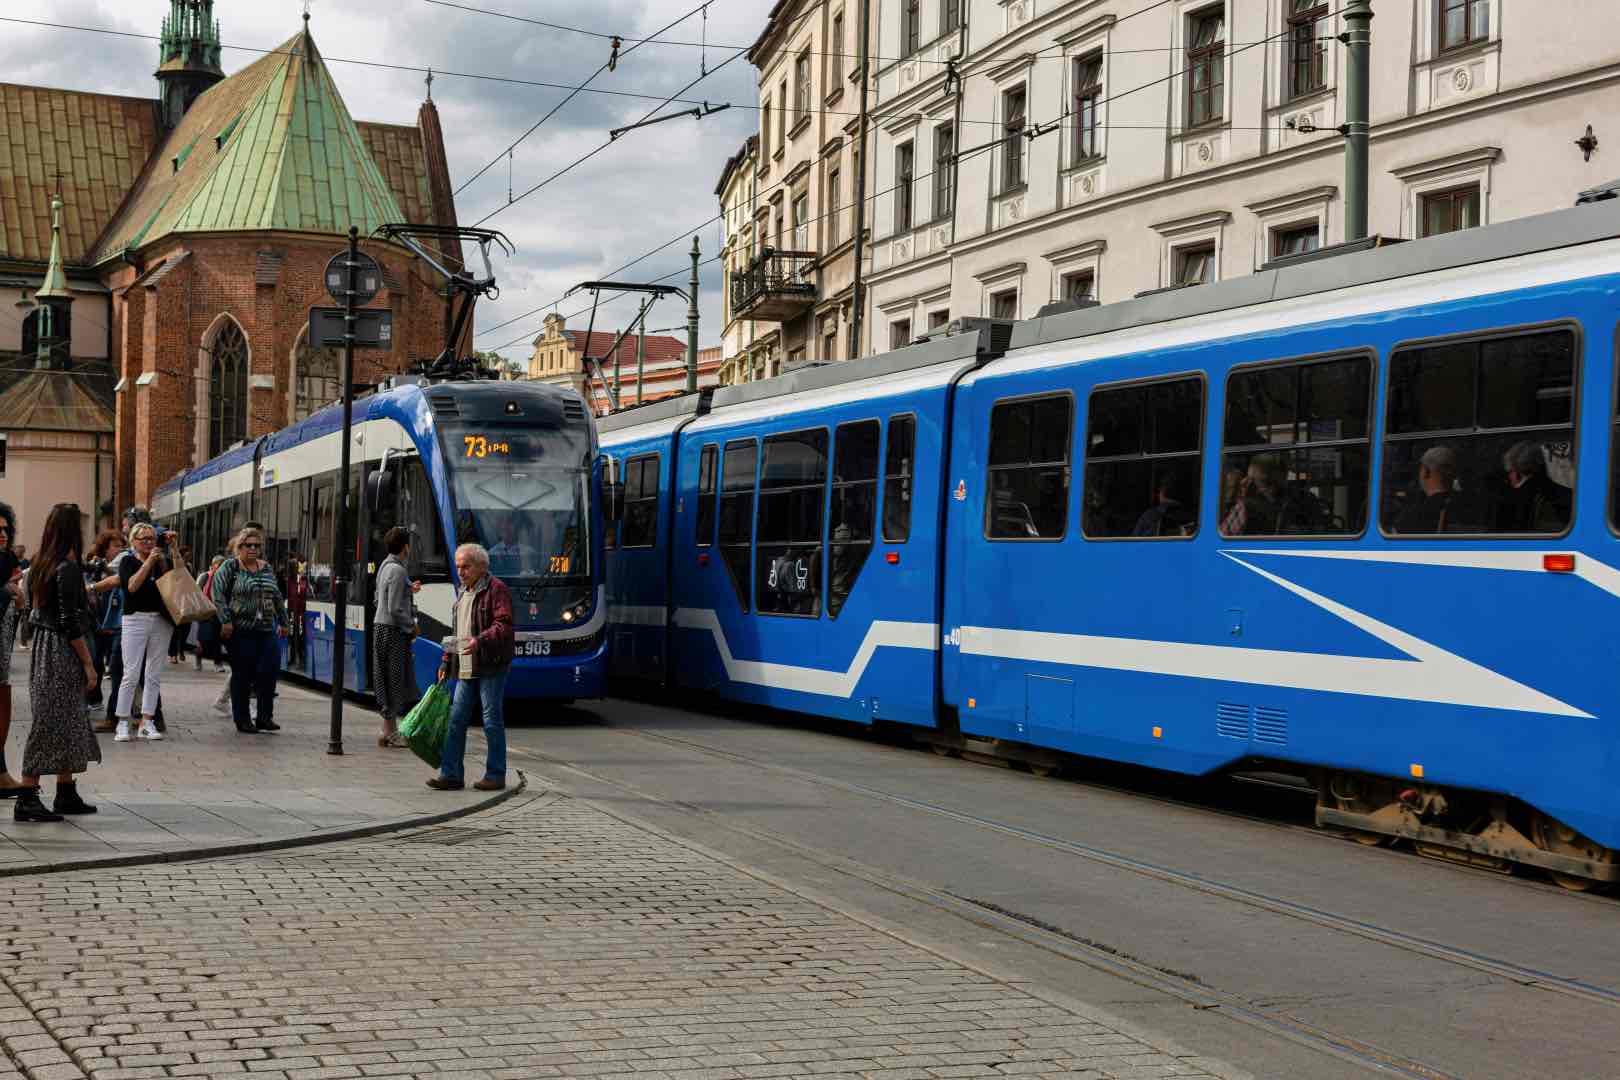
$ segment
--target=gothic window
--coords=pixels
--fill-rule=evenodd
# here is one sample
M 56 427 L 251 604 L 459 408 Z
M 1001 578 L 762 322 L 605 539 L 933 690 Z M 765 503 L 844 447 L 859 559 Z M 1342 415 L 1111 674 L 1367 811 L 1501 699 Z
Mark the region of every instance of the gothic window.
M 294 400 L 293 423 L 301 421 L 341 398 L 339 350 L 329 347 L 311 348 L 306 332 L 298 346 L 295 357 Z
M 242 330 L 235 322 L 227 318 L 214 337 L 210 353 L 209 411 L 210 415 L 209 457 L 216 456 L 246 437 L 248 398 L 248 345 Z

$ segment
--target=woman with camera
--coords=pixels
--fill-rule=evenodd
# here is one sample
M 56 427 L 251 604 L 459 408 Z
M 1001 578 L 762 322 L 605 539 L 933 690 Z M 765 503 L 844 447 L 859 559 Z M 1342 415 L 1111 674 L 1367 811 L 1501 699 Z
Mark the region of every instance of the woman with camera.
M 134 737 L 155 741 L 164 738 L 154 725 L 153 714 L 160 697 L 163 665 L 173 627 L 156 581 L 173 567 L 165 550 L 172 537 L 166 534 L 160 538 L 154 525 L 142 522 L 132 526 L 129 533 L 132 556 L 119 561 L 118 572 L 125 599 L 121 625 L 120 648 L 125 676 L 120 682 L 116 707 L 117 724 L 114 736 L 115 742 L 130 742 L 131 710 L 139 672 L 144 672 L 141 724 Z

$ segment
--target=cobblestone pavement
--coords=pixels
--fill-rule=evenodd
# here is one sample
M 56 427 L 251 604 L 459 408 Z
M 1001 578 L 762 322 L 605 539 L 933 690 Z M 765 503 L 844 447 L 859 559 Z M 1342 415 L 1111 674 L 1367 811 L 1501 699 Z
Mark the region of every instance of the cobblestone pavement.
M 1094 1013 L 1036 995 L 793 893 L 691 845 L 535 783 L 527 794 L 453 824 L 302 849 L 205 861 L 13 878 L 0 923 L 0 1080 L 251 1075 L 292 1079 L 453 1075 L 460 1078 L 614 1077 L 635 1080 L 819 1077 L 917 1078 L 1027 1076 L 1085 1078 L 1206 1076 L 1227 1071 Z
M 164 741 L 115 743 L 110 734 L 99 735 L 103 760 L 80 777 L 81 792 L 100 809 L 97 814 L 49 825 L 13 823 L 9 802 L 0 802 L 0 873 L 37 866 L 188 852 L 225 845 L 277 842 L 408 820 L 488 801 L 478 792 L 435 793 L 422 785 L 432 771 L 408 751 L 377 748 L 376 712 L 351 703 L 345 709 L 345 755 L 327 755 L 330 697 L 283 681 L 276 704 L 277 735 L 243 736 L 211 704 L 227 677 L 181 664 L 165 667 L 163 690 L 168 731 Z M 19 651 L 12 665 L 15 716 L 6 760 L 19 766 L 31 718 L 27 680 L 28 652 Z M 481 760 L 484 750 L 481 732 L 469 739 L 468 760 Z M 54 792 L 54 779 L 42 783 L 47 803 Z

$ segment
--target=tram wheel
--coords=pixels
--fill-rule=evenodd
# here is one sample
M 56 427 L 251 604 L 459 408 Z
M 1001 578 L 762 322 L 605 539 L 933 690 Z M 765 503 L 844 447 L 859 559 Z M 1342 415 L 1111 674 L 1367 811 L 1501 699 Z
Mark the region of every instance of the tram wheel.
M 1033 775 L 1040 778 L 1054 778 L 1060 775 L 1063 766 L 1052 762 L 1028 762 L 1028 771 Z
M 1353 773 L 1337 773 L 1332 775 L 1326 793 L 1339 808 L 1351 812 L 1370 815 L 1389 803 L 1394 795 L 1387 782 L 1371 780 Z M 1357 829 L 1345 829 L 1345 836 L 1364 846 L 1384 847 L 1393 845 L 1398 838 L 1391 835 Z
M 962 755 L 962 748 L 937 742 L 929 743 L 931 751 L 936 755 L 947 758 L 960 758 Z
M 1574 857 L 1601 864 L 1613 864 L 1620 861 L 1620 853 L 1596 843 L 1569 826 L 1545 814 L 1537 812 L 1532 823 L 1532 838 L 1536 845 L 1546 851 Z M 1586 892 L 1602 886 L 1603 882 L 1583 876 L 1548 871 L 1553 880 L 1564 889 L 1575 892 Z

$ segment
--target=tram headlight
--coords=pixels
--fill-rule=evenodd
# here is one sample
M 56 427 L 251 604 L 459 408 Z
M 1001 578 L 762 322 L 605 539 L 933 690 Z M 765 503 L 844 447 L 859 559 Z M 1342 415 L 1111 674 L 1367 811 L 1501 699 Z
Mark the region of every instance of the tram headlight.
M 582 621 L 587 617 L 591 603 L 591 598 L 588 592 L 565 604 L 560 616 L 561 620 L 564 624 L 571 624 Z

